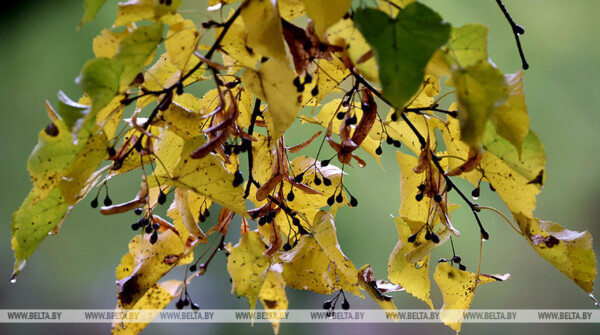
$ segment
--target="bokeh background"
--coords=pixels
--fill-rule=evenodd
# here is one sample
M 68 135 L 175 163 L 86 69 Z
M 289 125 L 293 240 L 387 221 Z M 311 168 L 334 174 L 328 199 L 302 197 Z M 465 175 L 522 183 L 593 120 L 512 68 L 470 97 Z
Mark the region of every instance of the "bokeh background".
M 82 66 L 92 56 L 92 39 L 103 27 L 111 27 L 117 1 L 109 0 L 95 20 L 76 32 L 83 10 L 83 1 L 8 1 L 0 11 L 0 105 L 2 109 L 0 127 L 0 309 L 69 308 L 111 309 L 116 303 L 114 270 L 134 233 L 128 226 L 135 220 L 132 213 L 106 218 L 90 208 L 86 199 L 68 216 L 59 235 L 45 240 L 33 256 L 15 284 L 8 283 L 13 264 L 10 242 L 10 218 L 31 187 L 25 161 L 37 141 L 37 134 L 48 122 L 44 108 L 45 99 L 56 105 L 56 92 L 61 89 L 74 98 L 82 93 L 73 81 Z M 538 199 L 536 216 L 557 222 L 573 230 L 588 230 L 599 242 L 600 160 L 597 153 L 596 133 L 600 130 L 598 99 L 600 95 L 600 31 L 597 16 L 600 11 L 600 1 L 506 0 L 506 4 L 516 21 L 527 29 L 522 41 L 531 67 L 525 74 L 525 88 L 532 129 L 536 131 L 545 145 L 548 157 L 546 186 Z M 522 309 L 595 308 L 583 291 L 539 256 L 494 213 L 482 213 L 483 220 L 492 238 L 484 244 L 483 272 L 512 273 L 511 281 L 479 287 L 472 308 Z M 336 224 L 341 248 L 357 267 L 371 263 L 378 278 L 386 277 L 388 257 L 398 238 L 390 214 L 396 214 L 399 204 L 398 170 L 392 150 L 388 146 L 384 160 L 385 173 L 371 159 L 366 169 L 350 170 L 349 187 L 361 201 L 357 209 L 345 208 L 337 215 Z M 494 1 L 425 0 L 455 27 L 474 21 L 490 26 L 489 49 L 491 58 L 504 73 L 516 72 L 521 66 L 511 30 Z M 202 308 L 247 308 L 246 298 L 238 299 L 230 291 L 224 256 L 219 254 L 206 275 L 191 286 L 192 295 Z M 453 333 L 448 327 L 436 324 L 405 324 L 399 325 L 283 324 L 281 334 L 390 333 Z M 464 324 L 464 334 L 495 334 L 539 332 L 549 334 L 589 334 L 600 329 L 599 325 L 569 324 Z M 176 333 L 180 334 L 241 332 L 271 334 L 271 325 L 219 324 L 150 324 L 144 334 Z M 54 334 L 109 333 L 110 324 L 79 324 L 37 325 L 0 324 L 1 334 Z M 455 240 L 457 251 L 470 269 L 477 269 L 478 231 L 469 210 L 457 210 L 453 222 L 464 234 Z M 291 308 L 319 308 L 326 297 L 287 288 Z M 137 176 L 110 185 L 114 201 L 125 201 L 132 197 L 138 180 Z M 397 293 L 394 300 L 399 308 L 426 308 L 425 304 L 404 293 Z M 208 18 L 201 12 L 205 1 L 187 2 L 187 16 L 199 22 Z M 480 202 L 504 209 L 496 195 L 483 188 Z M 378 308 L 370 299 L 350 298 L 352 308 Z M 432 259 L 452 255 L 448 244 L 434 253 Z M 432 284 L 432 295 L 437 309 L 442 303 L 438 288 Z M 174 279 L 183 275 L 176 271 Z M 600 250 L 598 241 L 594 250 Z

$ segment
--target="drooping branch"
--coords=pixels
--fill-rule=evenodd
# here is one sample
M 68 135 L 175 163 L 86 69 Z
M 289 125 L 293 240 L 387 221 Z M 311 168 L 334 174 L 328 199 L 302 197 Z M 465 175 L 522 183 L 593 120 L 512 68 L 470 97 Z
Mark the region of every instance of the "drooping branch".
M 448 191 L 454 189 L 470 208 L 479 226 L 482 238 L 488 240 L 489 235 L 483 226 L 479 217 L 478 213 L 480 210 L 478 205 L 474 203 L 462 192 L 445 172 L 439 162 L 439 159 L 431 149 L 431 159 L 436 167 L 443 176 L 447 184 Z M 393 106 L 380 92 L 361 76 L 351 69 L 350 70 L 355 78 L 375 95 L 391 107 Z M 400 112 L 402 119 L 409 127 L 418 139 L 422 150 L 427 149 L 427 142 L 424 137 L 407 117 L 405 111 Z
M 525 32 L 524 28 L 516 23 L 511 16 L 501 0 L 496 0 L 496 2 L 500 8 L 510 25 L 515 38 L 518 49 L 519 54 L 522 61 L 522 67 L 525 71 L 530 67 L 525 57 L 520 40 L 520 35 L 523 35 Z

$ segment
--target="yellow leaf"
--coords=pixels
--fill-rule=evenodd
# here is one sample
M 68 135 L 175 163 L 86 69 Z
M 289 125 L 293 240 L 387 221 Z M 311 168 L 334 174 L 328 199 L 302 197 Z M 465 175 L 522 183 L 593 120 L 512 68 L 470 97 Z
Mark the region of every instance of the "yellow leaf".
M 259 298 L 266 310 L 281 313 L 287 312 L 288 304 L 288 300 L 285 291 L 285 282 L 282 276 L 283 267 L 279 264 L 275 264 L 270 267 L 263 285 L 259 293 Z M 280 319 L 269 313 L 267 317 L 268 317 L 272 324 L 275 334 L 278 334 L 280 323 Z
M 121 26 L 142 20 L 155 20 L 177 9 L 181 4 L 183 0 L 173 0 L 170 5 L 161 4 L 157 1 L 149 0 L 127 0 L 129 1 L 119 3 L 117 17 L 114 23 L 114 26 Z
M 440 317 L 443 322 L 457 332 L 460 332 L 462 322 L 472 302 L 476 288 L 480 285 L 497 281 L 503 281 L 509 278 L 508 274 L 501 276 L 491 275 L 478 275 L 470 272 L 458 270 L 445 261 L 437 265 L 434 275 L 434 280 L 439 287 L 443 296 L 444 304 L 440 312 Z
M 496 108 L 490 118 L 498 134 L 507 140 L 515 146 L 520 156 L 522 151 L 522 146 L 529 132 L 530 121 L 527 112 L 523 87 L 523 71 L 516 72 L 518 73 L 505 75 L 505 78 L 508 84 L 508 98 L 505 103 Z
M 159 112 L 156 124 L 155 125 L 169 130 L 185 140 L 186 140 L 203 135 L 202 131 L 207 125 L 207 119 L 203 118 L 201 114 L 188 109 L 182 106 L 179 103 L 175 102 L 170 104 L 167 110 Z
M 486 61 L 488 57 L 487 50 L 488 27 L 478 23 L 472 23 L 456 28 L 452 29 L 447 48 L 445 51 L 447 54 L 447 59 L 450 64 L 455 64 L 461 67 L 466 67 L 477 63 L 481 61 Z
M 242 76 L 242 81 L 245 87 L 253 94 L 268 104 L 267 110 L 263 113 L 270 136 L 274 139 L 278 139 L 294 121 L 300 109 L 300 104 L 298 98 L 301 95 L 293 84 L 295 75 L 286 62 L 283 62 L 276 59 L 270 59 L 259 66 L 258 71 L 254 71 L 250 69 L 246 69 Z
M 544 221 L 518 213 L 514 213 L 515 220 L 517 221 L 524 236 L 539 255 L 548 261 L 561 272 L 571 279 L 587 293 L 592 293 L 594 282 L 596 275 L 596 261 L 592 243 L 592 236 L 588 231 L 581 232 L 568 230 L 556 223 L 548 221 Z
M 456 94 L 458 105 L 458 117 L 460 121 L 462 138 L 469 145 L 474 148 L 478 146 L 486 125 L 495 108 L 505 102 L 507 95 L 507 84 L 505 78 L 499 70 L 486 60 L 485 60 L 463 68 L 457 68 L 452 71 L 452 79 L 453 85 L 456 89 Z
M 330 44 L 344 48 L 342 54 L 348 56 L 358 68 L 362 76 L 368 80 L 375 82 L 379 82 L 379 72 L 375 58 L 372 57 L 365 61 L 358 64 L 356 64 L 364 55 L 371 51 L 371 47 L 360 32 L 355 26 L 353 21 L 350 19 L 343 19 L 334 24 L 328 29 L 327 40 Z
M 293 201 L 288 201 L 287 206 L 293 210 L 301 214 L 307 221 L 301 220 L 301 223 L 305 229 L 310 230 L 314 223 L 313 220 L 321 208 L 328 206 L 327 199 L 335 194 L 332 185 L 339 185 L 343 173 L 341 169 L 331 163 L 325 167 L 318 161 L 313 158 L 302 156 L 298 156 L 292 162 L 292 169 L 293 175 L 298 175 L 303 172 L 303 184 L 304 184 L 322 193 L 320 194 L 308 194 L 299 189 L 294 187 L 293 191 L 295 196 Z M 289 219 L 285 213 L 281 213 L 281 215 L 277 215 L 276 220 L 283 234 L 291 237 L 290 243 L 293 244 L 296 238 L 290 230 L 290 224 Z M 347 198 L 344 193 L 342 203 L 335 202 L 327 211 L 334 217 L 338 209 L 348 202 Z M 283 194 L 287 194 L 292 190 L 292 186 L 288 183 L 284 183 L 283 190 Z M 326 186 L 323 182 L 323 178 L 328 178 L 331 182 L 330 186 Z M 315 182 L 315 177 L 318 177 L 322 182 L 317 186 Z
M 265 57 L 273 58 L 285 63 L 287 62 L 281 22 L 276 2 L 267 0 L 249 0 L 244 3 L 241 11 L 241 15 L 245 24 L 247 35 L 246 45 L 257 53 Z
M 350 260 L 343 254 L 337 240 L 335 227 L 332 215 L 324 211 L 319 211 L 314 220 L 315 224 L 311 235 L 303 235 L 296 246 L 292 250 L 280 254 L 280 260 L 284 263 L 283 276 L 285 281 L 290 287 L 301 290 L 309 290 L 321 294 L 330 294 L 338 289 L 342 289 L 362 297 L 362 294 L 358 291 L 357 270 Z
M 429 222 L 429 215 L 433 200 L 426 196 L 420 201 L 415 200 L 416 193 L 419 193 L 418 186 L 425 181 L 425 173 L 419 174 L 415 173 L 413 169 L 418 165 L 418 158 L 397 151 L 396 156 L 400 169 L 400 182 L 401 196 L 399 213 L 400 217 L 409 218 L 414 221 Z
M 391 17 L 395 17 L 399 10 L 395 7 L 397 6 L 401 8 L 403 8 L 407 5 L 415 1 L 416 0 L 384 0 L 386 1 L 380 0 L 378 8 L 382 11 L 388 13 Z
M 528 179 L 511 168 L 501 160 L 489 152 L 485 152 L 480 164 L 485 173 L 486 177 L 506 204 L 510 211 L 514 213 L 521 213 L 528 216 L 531 216 L 536 205 L 536 195 L 540 193 L 540 188 L 534 184 L 530 184 Z
M 398 310 L 394 303 L 392 297 L 382 294 L 388 291 L 387 290 L 383 291 L 379 286 L 384 281 L 376 281 L 370 263 L 362 267 L 358 272 L 357 276 L 358 278 L 359 287 L 367 292 L 380 307 L 382 309 L 386 311 L 391 310 Z M 399 286 L 395 286 L 395 291 L 400 291 L 404 289 Z M 394 319 L 398 320 L 397 318 Z
M 114 32 L 107 29 L 103 29 L 100 35 L 96 36 L 93 41 L 93 50 L 96 57 L 102 57 L 113 58 L 116 54 L 121 40 L 128 35 L 129 35 L 129 31 L 126 30 L 122 32 Z
M 281 18 L 287 21 L 290 21 L 305 14 L 304 6 L 302 0 L 278 0 L 277 2 Z
M 247 35 L 246 26 L 242 19 L 237 18 L 233 23 L 225 35 L 220 45 L 222 50 L 224 51 L 223 56 L 227 55 L 235 60 L 245 67 L 254 68 L 256 64 L 260 59 L 260 55 L 256 53 L 251 49 L 246 46 Z M 215 37 L 219 36 L 222 32 L 223 28 L 219 28 L 215 30 Z M 229 17 L 234 13 L 231 9 Z
M 232 280 L 232 293 L 235 292 L 239 296 L 244 296 L 248 298 L 250 309 L 254 309 L 256 301 L 267 277 L 267 273 L 271 263 L 271 259 L 263 254 L 267 247 L 257 232 L 251 231 L 242 235 L 238 244 L 229 250 L 230 254 L 227 259 L 227 268 Z
M 144 317 L 151 319 L 160 313 L 159 311 L 165 308 L 174 298 L 178 296 L 178 292 L 183 282 L 176 280 L 169 280 L 153 286 L 144 295 L 131 309 L 136 310 L 150 310 L 144 313 Z M 119 334 L 134 335 L 140 333 L 150 322 L 113 322 L 111 332 L 114 335 Z M 129 310 L 123 310 L 117 306 L 116 312 L 118 316 L 121 313 L 127 313 Z
M 144 82 L 143 87 L 148 90 L 153 91 L 160 91 L 165 87 L 176 83 L 180 79 L 182 72 L 176 66 L 172 64 L 167 53 L 163 53 L 159 58 L 144 74 Z M 197 70 L 184 81 L 182 85 L 186 86 L 197 81 L 203 80 L 203 76 L 205 72 L 202 68 Z M 139 108 L 143 108 L 151 102 L 157 99 L 155 95 L 148 95 L 138 99 L 136 107 Z M 195 66 L 199 60 L 194 57 L 190 61 L 189 67 Z M 177 97 L 174 98 L 177 102 Z
M 429 307 L 433 309 L 433 305 L 430 296 L 430 287 L 429 270 L 430 254 L 416 262 L 409 262 L 404 255 L 413 250 L 418 246 L 431 241 L 425 241 L 423 233 L 419 235 L 414 244 L 407 241 L 409 236 L 417 231 L 424 223 L 413 223 L 413 227 L 409 226 L 406 221 L 411 222 L 400 218 L 395 218 L 399 239 L 395 247 L 390 256 L 388 264 L 388 277 L 392 283 L 400 284 L 409 293 L 415 297 L 427 303 Z
M 419 141 L 414 132 L 410 128 L 406 122 L 401 120 L 389 123 L 386 128 L 390 136 L 395 140 L 399 140 L 414 153 L 418 155 L 421 153 L 421 146 Z M 437 143 L 433 127 L 435 118 L 431 118 L 431 117 L 414 113 L 407 113 L 406 116 L 416 128 L 425 138 L 429 137 L 430 143 L 430 148 L 437 148 Z M 397 112 L 392 108 L 387 118 L 389 119 L 393 113 Z
M 196 48 L 200 35 L 196 28 L 195 24 L 190 20 L 185 20 L 183 21 L 171 26 L 167 34 L 167 37 L 165 41 L 165 47 L 169 56 L 171 63 L 184 72 L 189 68 L 189 60 Z
M 131 258 L 123 257 L 122 262 L 117 269 L 117 276 L 122 276 L 128 273 L 125 269 L 132 268 L 131 259 L 133 259 L 133 269 L 131 273 L 117 281 L 119 302 L 124 309 L 131 309 L 146 293 L 160 279 L 177 264 L 184 252 L 184 247 L 177 235 L 170 230 L 166 231 L 158 235 L 158 241 L 154 244 L 149 243 L 149 237 L 152 235 L 147 234 L 143 237 L 139 235 L 134 237 L 129 244 L 129 254 L 131 254 Z
M 157 174 L 156 175 L 163 185 L 167 185 L 190 190 L 200 195 L 205 196 L 242 216 L 246 216 L 245 203 L 243 196 L 244 192 L 242 186 L 233 187 L 234 176 L 227 170 L 222 160 L 211 154 L 201 159 L 193 159 L 189 157 L 190 153 L 205 143 L 203 136 L 185 141 L 178 163 L 173 169 L 171 175 Z
M 342 18 L 350 8 L 351 0 L 331 0 L 327 1 L 315 0 L 303 0 L 304 5 L 307 14 L 314 24 L 317 35 L 320 39 L 323 37 L 328 27 L 332 25 Z

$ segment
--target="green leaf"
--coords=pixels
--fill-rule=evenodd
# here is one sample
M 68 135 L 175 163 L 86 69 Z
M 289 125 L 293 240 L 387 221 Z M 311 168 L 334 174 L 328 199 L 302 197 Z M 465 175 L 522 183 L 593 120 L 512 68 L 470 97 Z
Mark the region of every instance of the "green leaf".
M 90 111 L 90 106 L 81 104 L 74 101 L 69 98 L 63 91 L 58 91 L 58 113 L 61 117 L 70 132 L 76 133 L 81 124 Z
M 526 178 L 528 182 L 539 187 L 543 185 L 545 178 L 546 153 L 543 144 L 535 133 L 530 130 L 527 136 L 524 140 L 520 154 L 518 150 L 507 140 L 501 137 L 494 129 L 491 123 L 488 123 L 484 134 L 482 138 L 482 143 L 484 148 L 506 163 L 511 168 Z
M 271 259 L 263 254 L 267 248 L 258 232 L 251 231 L 242 235 L 238 244 L 231 248 L 229 257 L 227 259 L 227 268 L 232 280 L 233 290 L 239 296 L 245 296 L 248 300 L 251 309 L 254 309 L 255 305 L 267 276 L 268 270 L 271 264 Z
M 95 19 L 96 14 L 106 1 L 107 0 L 85 0 L 84 5 L 84 9 L 85 9 L 83 18 L 78 27 L 79 28 L 84 24 Z
M 474 148 L 478 147 L 482 135 L 485 130 L 486 124 L 496 107 L 504 103 L 507 97 L 507 84 L 503 75 L 496 67 L 486 60 L 468 66 L 463 68 L 454 68 L 452 72 L 452 77 L 453 85 L 456 89 L 456 93 L 458 105 L 458 117 L 460 121 L 462 140 Z
M 118 51 L 115 57 L 123 66 L 123 71 L 120 78 L 120 85 L 129 85 L 133 81 L 148 59 L 156 49 L 157 45 L 162 41 L 162 37 L 163 27 L 162 22 L 154 25 L 141 27 L 135 30 L 134 32 L 127 36 L 120 42 Z
M 74 204 L 78 202 L 85 194 L 85 187 L 90 177 L 98 165 L 106 155 L 107 142 L 106 137 L 103 133 L 95 134 L 89 130 L 94 126 L 94 120 L 89 120 L 83 125 L 78 135 L 74 138 L 62 120 L 55 118 L 52 123 L 39 133 L 39 140 L 28 161 L 28 167 L 33 183 L 33 189 L 13 216 L 11 223 L 12 245 L 15 256 L 15 262 L 14 277 L 25 266 L 25 262 L 32 254 L 41 242 L 49 233 L 57 231 L 62 221 Z
M 76 78 L 76 82 L 82 89 L 92 100 L 92 115 L 98 112 L 112 100 L 116 96 L 119 91 L 121 74 L 124 68 L 120 62 L 114 59 L 100 57 L 88 61 L 83 67 L 80 75 Z
M 18 273 L 24 268 L 28 259 L 33 253 L 42 241 L 64 218 L 68 213 L 72 207 L 65 203 L 59 187 L 55 187 L 44 199 L 34 202 L 35 196 L 35 189 L 31 191 L 20 207 L 13 215 L 11 223 L 12 247 L 14 251 L 15 262 L 13 274 L 11 278 L 15 278 Z
M 556 223 L 526 216 L 516 212 L 514 216 L 524 236 L 536 252 L 588 293 L 592 293 L 596 274 L 596 261 L 592 243 L 592 236 L 588 231 L 581 232 L 568 230 Z
M 373 49 L 379 68 L 379 76 L 386 99 L 397 109 L 402 109 L 418 90 L 424 78 L 424 69 L 434 52 L 449 39 L 451 27 L 438 14 L 422 4 L 416 2 L 408 5 L 393 19 L 383 12 L 371 8 L 360 9 L 355 12 L 354 19 L 357 26 Z

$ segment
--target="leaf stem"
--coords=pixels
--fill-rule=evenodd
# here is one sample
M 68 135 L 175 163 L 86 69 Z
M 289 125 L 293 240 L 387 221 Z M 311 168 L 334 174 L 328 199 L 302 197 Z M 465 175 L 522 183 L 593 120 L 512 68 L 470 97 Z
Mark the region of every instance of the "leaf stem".
M 523 233 L 518 229 L 513 224 L 506 215 L 505 216 L 502 212 L 495 208 L 486 206 L 477 206 L 477 209 L 483 209 L 490 210 L 496 213 L 502 217 L 505 221 L 509 223 L 509 224 L 512 228 L 514 230 L 520 235 L 523 235 Z

